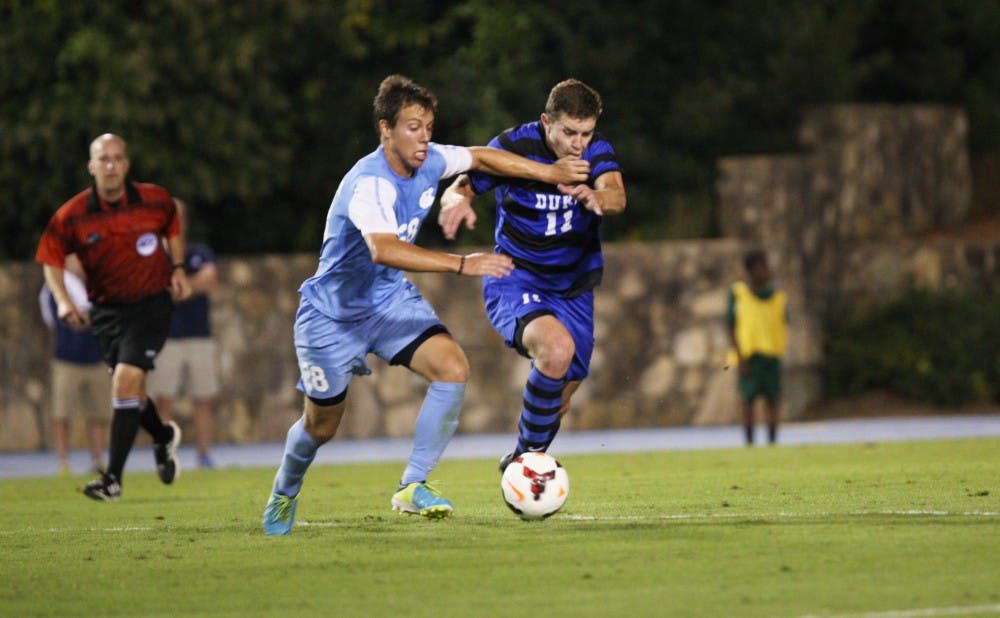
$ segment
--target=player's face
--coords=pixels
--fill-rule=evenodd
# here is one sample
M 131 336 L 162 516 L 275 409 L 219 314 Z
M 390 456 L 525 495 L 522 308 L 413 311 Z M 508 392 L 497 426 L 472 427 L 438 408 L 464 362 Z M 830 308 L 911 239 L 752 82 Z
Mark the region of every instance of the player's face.
M 93 177 L 99 194 L 106 199 L 118 199 L 123 191 L 125 181 L 129 168 L 129 160 L 126 153 L 125 145 L 120 139 L 99 139 L 91 146 L 91 157 L 88 163 L 88 170 Z
M 563 115 L 557 117 L 542 113 L 541 118 L 548 146 L 560 158 L 567 156 L 582 156 L 593 137 L 597 120 L 596 118 L 575 118 Z
M 381 121 L 380 128 L 384 150 L 391 167 L 398 173 L 404 176 L 411 176 L 423 163 L 426 159 L 433 130 L 434 112 L 418 104 L 411 104 L 401 109 L 395 126 L 389 126 L 388 121 Z

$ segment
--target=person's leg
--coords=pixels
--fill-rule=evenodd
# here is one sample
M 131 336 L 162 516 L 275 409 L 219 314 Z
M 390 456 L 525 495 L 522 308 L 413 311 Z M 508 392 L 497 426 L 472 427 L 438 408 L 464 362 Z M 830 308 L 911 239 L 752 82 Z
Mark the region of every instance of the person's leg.
M 306 396 L 303 416 L 294 423 L 287 433 L 282 462 L 276 474 L 269 500 L 265 507 L 262 519 L 264 533 L 269 536 L 290 534 L 293 525 L 298 501 L 304 477 L 320 446 L 334 437 L 344 412 L 346 388 L 338 396 L 325 400 L 318 400 Z
M 315 400 L 305 397 L 304 414 L 291 427 L 287 433 L 283 459 L 274 481 L 273 492 L 293 499 L 299 494 L 305 474 L 314 459 L 319 447 L 334 437 L 341 421 L 345 409 L 346 390 L 340 396 L 325 400 Z
M 84 417 L 87 441 L 93 471 L 101 471 L 104 467 L 104 452 L 107 439 L 109 420 L 107 411 L 111 387 L 111 375 L 107 368 L 102 363 L 96 363 L 81 369 L 82 381 L 79 397 L 79 405 Z
M 197 337 L 180 340 L 186 370 L 187 395 L 192 399 L 194 410 L 194 423 L 199 464 L 203 467 L 213 467 L 210 452 L 215 432 L 215 409 L 220 388 L 218 375 L 217 348 L 215 341 L 210 338 Z
M 768 428 L 768 440 L 770 444 L 775 444 L 777 440 L 780 407 L 781 385 L 781 375 L 782 369 L 780 359 L 773 357 L 767 357 L 762 380 L 766 398 L 766 420 Z
M 413 449 L 400 481 L 400 490 L 412 483 L 425 482 L 429 474 L 436 466 L 447 445 L 456 431 L 469 375 L 469 364 L 464 352 L 449 334 L 440 333 L 426 340 L 415 351 L 409 365 L 410 369 L 427 379 L 430 383 L 415 425 Z
M 70 471 L 68 459 L 69 451 L 69 426 L 68 419 L 64 418 L 52 418 L 51 423 L 53 444 L 57 457 L 59 475 L 68 475 Z
M 86 425 L 87 437 L 93 469 L 98 470 L 103 467 L 104 447 L 105 438 L 107 431 L 107 423 L 103 421 L 89 418 Z
M 752 356 L 741 363 L 738 381 L 738 386 L 741 402 L 741 413 L 746 445 L 751 446 L 754 442 L 754 402 L 759 394 L 758 376 L 759 370 L 756 356 Z
M 107 473 L 120 483 L 126 461 L 131 450 L 140 425 L 140 416 L 141 402 L 144 396 L 143 385 L 144 370 L 140 368 L 126 363 L 118 363 L 114 369 L 112 377 L 112 403 L 113 413 L 111 426 L 109 462 Z
M 771 444 L 775 444 L 777 440 L 777 436 L 779 412 L 779 405 L 776 398 L 768 398 L 766 402 L 766 420 L 768 428 L 768 442 Z
M 77 396 L 77 383 L 74 377 L 71 364 L 54 359 L 50 362 L 51 384 L 51 411 L 50 415 L 52 444 L 57 457 L 59 475 L 68 475 L 70 471 L 68 459 L 70 438 L 69 429 L 69 417 L 76 404 Z
M 753 400 L 743 400 L 741 403 L 741 409 L 745 438 L 745 443 L 749 446 L 754 444 L 754 415 Z
M 176 400 L 173 396 L 159 395 L 153 395 L 149 396 L 155 401 L 155 406 L 159 417 L 162 422 L 165 422 L 173 420 L 173 416 L 172 411 Z
M 212 399 L 196 398 L 194 401 L 194 423 L 196 434 L 196 442 L 200 465 L 204 467 L 211 467 L 211 460 L 210 449 L 214 439 L 214 407 Z
M 518 428 L 519 434 L 516 453 L 547 450 L 559 429 L 561 414 L 568 410 L 568 401 L 564 401 L 563 395 L 566 384 L 566 375 L 573 360 L 576 348 L 572 337 L 564 325 L 553 315 L 542 315 L 528 322 L 524 329 L 521 342 L 533 362 L 522 397 L 522 406 Z

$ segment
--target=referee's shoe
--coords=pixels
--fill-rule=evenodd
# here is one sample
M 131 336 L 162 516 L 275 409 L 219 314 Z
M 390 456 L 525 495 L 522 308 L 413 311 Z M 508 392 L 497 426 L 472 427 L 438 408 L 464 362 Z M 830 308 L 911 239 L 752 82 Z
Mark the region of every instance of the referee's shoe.
M 172 429 L 172 436 L 169 441 L 162 443 L 154 443 L 153 449 L 157 473 L 163 484 L 171 484 L 180 474 L 181 469 L 177 455 L 177 448 L 181 439 L 181 431 L 179 426 L 172 420 L 164 424 Z

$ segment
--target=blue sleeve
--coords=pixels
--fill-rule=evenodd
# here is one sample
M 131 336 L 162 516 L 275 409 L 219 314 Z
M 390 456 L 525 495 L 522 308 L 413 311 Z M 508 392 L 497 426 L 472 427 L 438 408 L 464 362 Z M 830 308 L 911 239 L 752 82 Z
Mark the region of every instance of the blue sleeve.
M 480 172 L 470 170 L 469 175 L 472 188 L 477 195 L 485 193 L 497 187 L 502 179 Z M 504 149 L 501 144 L 498 136 L 495 136 L 488 144 L 489 147 L 500 149 Z

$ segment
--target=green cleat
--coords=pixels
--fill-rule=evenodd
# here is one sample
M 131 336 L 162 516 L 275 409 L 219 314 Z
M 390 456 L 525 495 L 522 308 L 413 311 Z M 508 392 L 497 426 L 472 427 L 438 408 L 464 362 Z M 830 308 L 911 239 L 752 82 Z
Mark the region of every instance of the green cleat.
M 298 499 L 274 493 L 271 497 L 265 508 L 262 521 L 265 535 L 271 536 L 276 535 L 288 535 L 291 531 L 294 520 Z
M 452 505 L 447 499 L 443 498 L 438 490 L 426 482 L 413 482 L 394 494 L 391 501 L 393 509 L 401 513 L 417 514 L 430 519 L 443 519 L 449 517 L 454 510 Z

